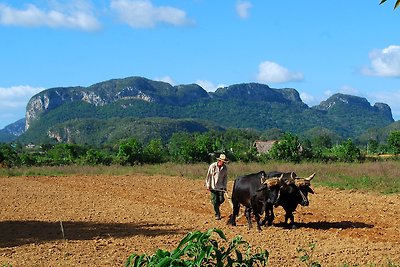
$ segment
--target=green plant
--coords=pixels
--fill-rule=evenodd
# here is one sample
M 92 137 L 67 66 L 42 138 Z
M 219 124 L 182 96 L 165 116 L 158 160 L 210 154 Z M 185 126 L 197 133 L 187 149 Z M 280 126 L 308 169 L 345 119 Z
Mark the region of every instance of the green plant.
M 389 148 L 392 152 L 392 153 L 396 155 L 400 154 L 400 131 L 394 131 L 390 133 L 388 138 L 387 141 Z
M 119 150 L 117 154 L 117 161 L 122 165 L 134 165 L 138 163 L 142 163 L 143 161 L 143 146 L 139 141 L 134 138 L 132 138 L 126 142 L 122 142 L 119 147 Z
M 3 167 L 12 167 L 17 166 L 20 164 L 19 160 L 18 153 L 16 150 L 15 146 L 14 146 L 10 144 L 1 144 L 0 142 L 0 166 Z
M 217 266 L 221 267 L 226 266 L 266 266 L 269 255 L 268 251 L 260 251 L 252 255 L 251 248 L 248 242 L 244 241 L 241 236 L 237 236 L 229 242 L 229 246 L 225 247 L 219 244 L 218 241 L 211 237 L 214 232 L 225 241 L 228 241 L 222 230 L 213 228 L 205 232 L 196 231 L 188 234 L 182 239 L 177 248 L 171 251 L 171 252 L 159 249 L 152 256 L 144 254 L 140 255 L 136 254 L 132 254 L 128 259 L 125 265 L 126 267 L 155 266 L 159 267 L 172 266 Z
M 400 7 L 400 0 L 397 0 L 395 4 L 394 9 L 396 9 L 399 5 Z M 379 3 L 382 4 L 388 0 L 383 0 Z
M 144 149 L 144 154 L 145 162 L 152 163 L 160 163 L 165 162 L 167 157 L 167 153 L 166 149 L 163 144 L 161 139 L 152 139 L 154 140 L 150 140 L 150 141 Z
M 293 162 L 300 162 L 301 158 L 301 145 L 299 139 L 296 135 L 290 133 L 286 133 L 280 142 L 275 143 L 269 152 L 270 155 L 272 159 L 279 160 L 283 160 Z
M 351 139 L 347 139 L 349 140 L 345 141 L 340 144 L 336 145 L 330 149 L 331 152 L 333 157 L 338 161 L 343 162 L 356 162 L 361 160 L 361 150 L 355 145 Z
M 297 248 L 297 252 L 300 254 L 301 254 L 299 258 L 301 262 L 305 264 L 305 266 L 312 267 L 321 267 L 321 263 L 320 265 L 317 261 L 313 260 L 313 253 L 316 246 L 316 244 L 314 243 L 310 243 L 312 244 L 309 244 L 307 249 L 303 248 Z
M 101 165 L 110 165 L 112 162 L 112 156 L 108 154 L 104 151 L 92 149 L 89 149 L 86 153 L 82 158 L 82 162 L 83 164 L 87 164 L 92 166 Z

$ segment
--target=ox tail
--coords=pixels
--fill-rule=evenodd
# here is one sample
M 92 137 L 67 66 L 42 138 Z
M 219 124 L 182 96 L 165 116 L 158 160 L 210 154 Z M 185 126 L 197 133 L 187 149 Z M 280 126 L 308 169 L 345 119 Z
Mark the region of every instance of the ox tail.
M 231 198 L 228 194 L 226 190 L 224 193 L 224 194 L 227 199 L 228 199 L 231 209 L 233 210 L 233 203 Z
M 236 216 L 233 214 L 235 212 L 233 211 L 232 215 L 231 213 L 228 218 L 227 225 L 237 226 L 236 225 L 236 219 L 240 219 L 244 214 L 245 213 L 242 213 L 237 216 Z
M 226 190 L 224 193 L 225 196 L 228 200 L 231 208 L 234 213 L 234 208 L 233 204 L 232 199 L 228 194 Z M 236 218 L 239 219 L 243 216 L 244 216 L 244 213 L 239 213 Z
M 226 198 L 228 199 L 231 209 L 233 210 L 233 203 L 231 198 L 226 191 L 225 194 L 224 192 Z M 235 218 L 240 219 L 243 215 L 244 217 L 244 213 L 241 213 Z
M 232 218 L 233 214 L 230 214 L 226 223 L 228 225 L 232 225 Z
M 226 223 L 228 225 L 235 226 L 235 218 L 233 214 L 234 213 L 230 214 Z
M 243 212 L 241 213 L 239 212 L 238 216 L 236 218 L 239 219 L 245 215 L 245 212 Z M 239 210 L 240 211 L 240 210 Z

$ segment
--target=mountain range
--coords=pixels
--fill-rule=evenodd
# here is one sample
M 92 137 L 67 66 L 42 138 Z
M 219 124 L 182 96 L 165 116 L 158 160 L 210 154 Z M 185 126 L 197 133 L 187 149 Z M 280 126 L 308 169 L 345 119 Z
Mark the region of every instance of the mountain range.
M 86 144 L 109 144 L 131 137 L 146 141 L 153 138 L 167 139 L 176 131 L 200 132 L 233 128 L 250 128 L 261 132 L 276 128 L 303 136 L 328 132 L 342 138 L 356 138 L 376 129 L 382 129 L 394 123 L 390 107 L 384 103 L 376 103 L 372 106 L 365 98 L 343 94 L 335 94 L 316 106 L 310 107 L 302 101 L 297 90 L 290 88 L 275 89 L 264 84 L 254 83 L 241 83 L 219 88 L 214 92 L 208 92 L 196 84 L 181 85 L 173 86 L 169 83 L 151 80 L 143 77 L 130 77 L 121 79 L 114 79 L 94 84 L 88 87 L 60 87 L 47 89 L 33 96 L 27 104 L 25 119 L 10 125 L 0 131 L 0 141 L 7 142 L 14 141 L 25 143 L 68 142 Z

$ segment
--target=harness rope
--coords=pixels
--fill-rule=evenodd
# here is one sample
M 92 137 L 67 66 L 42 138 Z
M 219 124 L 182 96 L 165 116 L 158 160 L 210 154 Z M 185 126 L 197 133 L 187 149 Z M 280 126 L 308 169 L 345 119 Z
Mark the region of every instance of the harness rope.
M 303 201 L 306 202 L 307 202 L 307 199 L 301 190 L 299 188 L 299 192 L 301 196 Z

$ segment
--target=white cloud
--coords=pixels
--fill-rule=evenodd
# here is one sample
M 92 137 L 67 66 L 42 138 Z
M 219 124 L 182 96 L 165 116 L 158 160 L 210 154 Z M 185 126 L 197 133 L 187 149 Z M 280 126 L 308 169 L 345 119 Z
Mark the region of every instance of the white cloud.
M 26 102 L 34 95 L 45 89 L 41 87 L 33 87 L 26 85 L 22 85 L 20 86 L 13 86 L 8 88 L 0 87 L 0 101 L 6 101 L 11 102 L 21 100 L 26 100 Z
M 189 25 L 193 22 L 187 18 L 186 13 L 182 10 L 174 7 L 166 6 L 154 6 L 150 0 L 111 0 L 110 6 L 118 15 L 120 20 L 134 28 L 154 28 L 158 23 L 162 23 L 177 26 Z
M 373 50 L 369 55 L 370 61 L 370 66 L 364 68 L 362 71 L 363 74 L 372 76 L 393 77 L 400 77 L 400 46 L 392 45 L 388 47 L 380 50 L 379 49 Z
M 304 77 L 302 73 L 300 72 L 292 72 L 285 68 L 274 62 L 268 61 L 263 61 L 259 66 L 259 70 L 257 75 L 257 79 L 259 82 L 268 83 L 282 83 L 287 82 L 302 81 Z
M 399 106 L 400 100 L 400 90 L 387 91 L 383 91 L 379 90 L 368 94 L 368 98 L 371 99 L 371 102 L 374 103 L 378 102 L 385 103 L 389 105 L 392 111 L 392 114 L 395 120 L 399 120 L 400 118 L 400 104 Z
M 68 6 L 64 6 L 60 8 L 48 10 L 43 10 L 32 4 L 27 4 L 25 9 L 16 9 L 4 4 L 0 4 L 0 24 L 11 26 L 34 27 L 38 27 L 45 26 L 53 28 L 74 28 L 89 31 L 97 30 L 101 27 L 100 23 L 93 14 L 89 5 L 82 1 L 73 1 L 68 4 Z
M 334 94 L 332 90 L 327 90 L 325 92 L 324 90 L 324 95 L 327 99 L 328 98 Z
M 353 87 L 347 85 L 343 85 L 340 89 L 339 92 L 344 94 L 353 95 L 360 95 L 360 91 L 357 89 Z
M 240 18 L 245 19 L 249 17 L 249 11 L 252 6 L 251 2 L 247 1 L 243 1 L 239 0 L 236 4 L 236 11 Z
M 300 94 L 300 98 L 301 98 L 303 102 L 310 106 L 314 105 L 316 104 L 316 100 L 314 96 L 309 94 L 305 92 L 301 92 Z
M 202 87 L 204 89 L 209 92 L 212 92 L 216 90 L 217 88 L 217 86 L 211 82 L 206 80 L 197 80 L 195 83 Z
M 195 83 L 202 87 L 202 88 L 208 92 L 213 92 L 217 89 L 221 87 L 226 87 L 226 85 L 222 84 L 216 85 L 212 82 L 207 80 L 197 80 Z
M 217 89 L 221 87 L 225 87 L 227 85 L 221 84 L 216 85 L 212 82 L 207 80 L 196 80 L 195 83 L 196 84 L 202 87 L 202 88 L 208 92 L 213 92 Z M 168 76 L 154 78 L 154 80 L 159 81 L 166 82 L 174 86 L 178 84 L 173 78 L 167 75 Z
M 364 97 L 362 93 L 357 89 L 348 85 L 343 85 L 343 86 L 339 88 L 340 89 L 333 91 L 335 90 L 329 89 L 324 91 L 323 94 L 318 101 L 323 101 L 329 98 L 335 94 L 338 93 L 350 95 L 352 95 Z
M 175 80 L 172 77 L 168 76 L 163 76 L 165 77 L 156 78 L 153 80 L 165 82 L 171 84 L 173 86 L 175 86 L 177 84 Z
M 329 90 L 325 90 L 322 94 L 320 93 L 316 93 L 312 95 L 306 92 L 300 92 L 300 96 L 304 103 L 311 107 L 312 106 L 319 105 L 321 102 L 326 100 L 338 91 L 332 92 L 334 91 L 327 89 Z M 340 93 L 347 94 L 353 94 L 351 93 L 356 91 L 355 90 L 349 86 L 343 86 L 339 91 Z
M 44 88 L 37 88 L 29 86 L 15 86 L 7 88 L 0 87 L 0 129 L 4 128 L 5 126 L 14 122 L 24 117 L 25 115 L 26 106 L 31 97 L 39 92 L 44 90 Z

